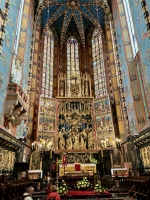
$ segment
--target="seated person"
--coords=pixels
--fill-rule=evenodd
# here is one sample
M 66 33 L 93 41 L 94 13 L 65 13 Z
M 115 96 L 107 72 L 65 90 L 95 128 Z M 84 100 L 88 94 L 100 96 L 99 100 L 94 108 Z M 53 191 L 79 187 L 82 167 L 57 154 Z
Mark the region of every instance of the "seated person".
M 50 193 L 47 197 L 47 200 L 53 199 L 56 200 L 60 200 L 60 196 L 57 192 L 57 188 L 54 184 L 53 187 L 52 185 L 50 189 Z
M 24 193 L 23 196 L 24 200 L 33 200 L 32 197 L 33 192 L 34 194 L 34 189 L 31 185 L 27 190 L 28 191 Z

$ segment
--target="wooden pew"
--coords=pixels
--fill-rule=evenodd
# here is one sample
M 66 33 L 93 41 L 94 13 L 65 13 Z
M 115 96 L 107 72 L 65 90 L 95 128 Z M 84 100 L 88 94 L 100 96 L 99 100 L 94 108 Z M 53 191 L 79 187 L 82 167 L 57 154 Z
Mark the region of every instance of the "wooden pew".
M 32 185 L 32 181 L 27 179 L 17 180 L 5 180 L 5 178 L 3 177 L 1 178 L 0 189 L 0 200 L 15 200 L 23 196 L 23 194 L 26 190 L 28 187 Z
M 136 196 L 141 199 L 142 199 L 146 200 L 144 199 L 150 200 L 150 176 L 133 176 L 125 178 L 124 182 L 126 183 L 124 184 L 126 189 L 128 189 L 130 191 L 133 186 L 134 186 L 133 191 L 132 189 L 132 193 L 136 193 Z

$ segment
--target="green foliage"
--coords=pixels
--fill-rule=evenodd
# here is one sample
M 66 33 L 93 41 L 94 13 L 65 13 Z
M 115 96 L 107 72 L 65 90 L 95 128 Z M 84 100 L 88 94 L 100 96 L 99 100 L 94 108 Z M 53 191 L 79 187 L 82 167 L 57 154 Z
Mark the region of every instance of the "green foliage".
M 94 189 L 96 193 L 105 192 L 105 190 L 101 185 L 101 181 L 98 181 L 97 184 L 96 184 Z
M 88 182 L 87 177 L 83 177 L 83 180 L 79 181 L 77 184 L 77 188 L 79 189 L 89 187 L 90 185 L 89 180 Z
M 57 190 L 57 191 L 59 194 L 63 194 L 63 195 L 68 193 L 68 188 L 65 181 L 63 180 L 62 179 L 62 184 L 61 185 Z
M 97 164 L 97 160 L 95 158 L 91 157 L 90 162 L 93 163 Z

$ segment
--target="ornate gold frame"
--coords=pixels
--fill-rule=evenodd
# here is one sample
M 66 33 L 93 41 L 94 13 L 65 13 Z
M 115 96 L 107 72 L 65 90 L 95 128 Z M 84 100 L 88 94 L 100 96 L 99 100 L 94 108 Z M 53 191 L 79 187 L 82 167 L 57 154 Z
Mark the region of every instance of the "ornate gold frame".
M 42 158 L 41 157 L 39 152 L 37 151 L 35 151 L 31 154 L 30 159 L 30 170 L 42 170 Z M 36 168 L 33 167 L 33 156 L 36 152 L 37 153 L 39 154 L 39 159 L 37 160 L 40 160 L 39 165 L 39 169 L 38 166 L 38 161 L 37 164 Z M 35 158 L 36 158 L 36 157 L 35 156 Z

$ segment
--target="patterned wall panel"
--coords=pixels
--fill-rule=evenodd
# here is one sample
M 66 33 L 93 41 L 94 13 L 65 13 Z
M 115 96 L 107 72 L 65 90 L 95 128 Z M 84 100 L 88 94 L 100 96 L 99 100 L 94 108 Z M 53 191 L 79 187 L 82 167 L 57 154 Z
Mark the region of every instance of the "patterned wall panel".
M 8 17 L 7 18 L 3 44 L 2 48 L 2 52 L 0 56 L 0 124 L 2 124 L 2 116 L 4 105 L 6 95 L 7 87 L 9 76 L 10 67 L 12 56 L 12 48 L 14 43 L 14 39 L 16 27 L 16 24 L 15 24 L 17 20 L 18 14 L 17 10 L 19 10 L 20 0 L 14 0 L 10 1 Z M 6 1 L 0 1 L 0 2 L 4 2 Z M 3 3 L 1 5 L 2 7 Z
M 130 131 L 133 135 L 134 134 L 137 132 L 137 121 L 135 116 L 136 116 L 134 108 L 134 104 L 132 96 L 131 86 L 130 83 L 130 79 L 127 66 L 126 56 L 123 44 L 123 40 L 122 35 L 121 25 L 119 19 L 120 16 L 119 15 L 117 7 L 117 3 L 118 2 L 114 1 L 113 8 L 114 23 L 116 30 L 116 35 L 118 47 L 118 50 L 120 58 L 120 62 L 122 75 L 123 81 L 124 90 L 126 102 L 128 114 L 128 116 L 130 127 Z
M 140 70 L 142 77 L 143 84 L 148 107 L 148 111 L 150 112 L 150 81 L 149 77 L 150 67 L 150 40 L 148 36 L 148 33 L 144 17 L 142 9 L 141 2 L 139 1 L 134 1 L 130 0 L 129 2 L 131 7 L 132 15 L 135 29 L 138 43 L 140 56 L 142 63 L 141 69 Z M 149 11 L 150 13 L 150 2 L 146 0 Z M 147 109 L 147 107 L 144 108 Z

